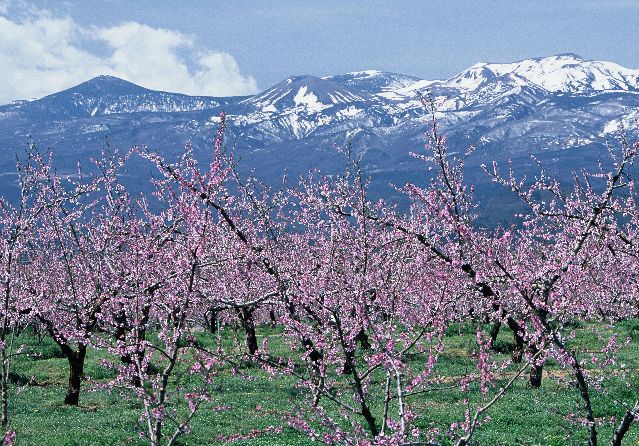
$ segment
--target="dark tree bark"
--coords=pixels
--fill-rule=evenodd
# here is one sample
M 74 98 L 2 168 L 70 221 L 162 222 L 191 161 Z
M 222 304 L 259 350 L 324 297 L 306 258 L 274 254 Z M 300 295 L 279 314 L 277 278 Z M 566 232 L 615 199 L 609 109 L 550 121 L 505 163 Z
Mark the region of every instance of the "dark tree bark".
M 536 360 L 530 365 L 529 379 L 529 383 L 532 388 L 540 388 L 542 383 L 543 369 L 543 363 L 537 363 Z M 529 354 L 533 357 L 538 356 L 540 350 L 533 344 L 528 347 Z
M 274 309 L 271 309 L 269 312 L 269 317 L 271 322 L 271 326 L 274 327 L 276 326 L 277 322 L 277 320 Z
M 345 358 L 344 365 L 342 371 L 343 374 L 352 374 L 352 365 L 354 361 L 355 357 L 355 353 L 354 349 L 352 350 L 345 350 Z M 371 346 L 367 333 L 362 329 L 355 338 L 355 341 L 360 344 L 361 348 L 364 350 L 370 350 Z
M 359 343 L 363 350 L 370 350 L 371 346 L 369 338 L 367 334 L 363 328 L 358 334 L 356 337 L 356 341 L 359 342 Z
M 502 324 L 500 320 L 496 320 L 498 321 L 495 321 L 491 328 L 490 332 L 491 346 L 495 346 L 496 341 L 501 328 Z
M 532 364 L 530 369 L 529 380 L 530 386 L 533 388 L 540 388 L 542 383 L 543 369 L 543 365 Z
M 76 349 L 72 348 L 73 344 L 56 331 L 51 321 L 39 316 L 40 321 L 46 326 L 47 330 L 53 339 L 58 345 L 67 359 L 69 366 L 69 375 L 67 393 L 64 400 L 64 404 L 77 406 L 79 403 L 79 398 L 81 387 L 81 382 L 84 377 L 84 366 L 87 348 L 86 344 L 78 343 Z M 96 321 L 93 318 L 88 325 L 87 331 L 91 331 Z
M 129 366 L 136 364 L 136 359 L 141 364 L 143 363 L 144 353 L 138 346 L 139 342 L 144 340 L 146 335 L 146 325 L 148 322 L 150 314 L 150 305 L 146 304 L 143 309 L 141 324 L 135 328 L 135 336 L 137 339 L 135 350 L 133 354 L 127 353 L 121 355 L 120 360 L 124 365 Z M 125 312 L 121 311 L 115 319 L 117 326 L 115 332 L 115 339 L 125 344 L 129 327 Z M 135 387 L 141 387 L 142 384 L 141 379 L 136 372 L 132 378 L 132 382 Z
M 576 386 L 579 391 L 583 401 L 587 419 L 589 424 L 588 428 L 589 434 L 589 446 L 597 446 L 597 436 L 596 423 L 590 399 L 588 386 L 582 369 L 573 354 L 572 356 L 573 364 L 573 369 L 576 380 Z
M 344 350 L 345 358 L 344 364 L 342 370 L 342 374 L 347 375 L 351 374 L 353 370 L 352 369 L 352 365 L 355 358 L 354 351 L 350 350 Z
M 252 355 L 256 354 L 259 349 L 256 335 L 254 319 L 253 316 L 254 308 L 244 307 L 239 312 L 239 316 L 246 334 L 246 344 L 250 354 Z
M 69 376 L 67 392 L 64 400 L 64 404 L 77 406 L 79 403 L 79 399 L 81 386 L 81 382 L 84 376 L 84 368 L 86 353 L 86 345 L 80 344 L 77 350 L 73 350 L 68 346 L 63 349 L 69 364 Z
M 335 314 L 335 321 L 337 326 L 340 342 L 345 355 L 344 370 L 344 374 L 350 374 L 352 377 L 352 382 L 356 395 L 359 397 L 360 413 L 365 420 L 373 437 L 377 437 L 380 433 L 377 422 L 370 409 L 366 398 L 362 381 L 355 364 L 355 358 L 354 351 L 348 348 L 339 318 Z
M 513 331 L 514 345 L 512 353 L 512 361 L 519 364 L 522 360 L 525 347 L 525 341 L 521 334 L 517 332 Z
M 610 446 L 622 446 L 622 441 L 624 437 L 630 428 L 631 424 L 635 420 L 637 411 L 639 411 L 639 405 L 632 410 L 628 410 L 625 414 L 617 428 L 614 433 L 612 441 Z
M 217 322 L 217 317 L 218 313 L 215 309 L 211 309 L 207 312 L 206 323 L 208 326 L 209 332 L 212 334 L 216 334 L 218 329 Z

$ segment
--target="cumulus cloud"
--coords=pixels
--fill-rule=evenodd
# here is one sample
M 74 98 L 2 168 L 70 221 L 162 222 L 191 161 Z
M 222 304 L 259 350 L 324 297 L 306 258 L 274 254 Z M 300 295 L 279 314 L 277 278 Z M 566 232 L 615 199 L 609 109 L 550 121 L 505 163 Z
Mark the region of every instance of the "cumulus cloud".
M 40 97 L 72 86 L 101 74 L 113 75 L 152 89 L 180 92 L 188 94 L 222 96 L 250 94 L 258 91 L 254 77 L 242 73 L 235 59 L 229 53 L 200 47 L 193 37 L 176 31 L 152 27 L 134 22 L 128 22 L 109 28 L 93 27 L 84 29 L 69 17 L 53 17 L 45 13 L 14 19 L 8 17 L 4 9 L 0 9 L 0 103 L 6 103 L 13 100 Z

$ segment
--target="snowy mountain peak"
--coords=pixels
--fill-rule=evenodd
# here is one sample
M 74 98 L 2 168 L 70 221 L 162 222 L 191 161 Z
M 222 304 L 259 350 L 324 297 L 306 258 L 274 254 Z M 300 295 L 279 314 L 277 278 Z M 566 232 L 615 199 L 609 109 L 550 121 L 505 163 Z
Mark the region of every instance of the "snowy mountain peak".
M 595 61 L 588 61 L 575 54 L 568 53 L 559 55 L 523 60 L 512 63 L 482 63 L 476 64 L 445 82 L 447 86 L 469 91 L 477 90 L 487 83 L 497 79 L 513 86 L 526 87 L 539 87 L 550 92 L 581 93 L 604 91 L 625 91 L 639 89 L 639 70 L 631 70 L 611 62 Z
M 568 52 L 566 53 L 562 53 L 552 56 L 543 56 L 536 59 L 540 60 L 553 58 L 558 59 L 571 59 L 576 61 L 583 62 L 585 59 L 579 55 L 575 53 Z
M 318 112 L 338 104 L 347 104 L 366 100 L 366 96 L 354 92 L 329 79 L 306 75 L 290 77 L 263 92 L 241 102 L 265 112 L 275 112 L 290 108 L 302 109 L 308 112 Z
M 405 75 L 375 70 L 364 70 L 324 77 L 322 79 L 334 82 L 348 89 L 369 95 L 396 90 L 411 85 L 420 80 L 419 78 Z

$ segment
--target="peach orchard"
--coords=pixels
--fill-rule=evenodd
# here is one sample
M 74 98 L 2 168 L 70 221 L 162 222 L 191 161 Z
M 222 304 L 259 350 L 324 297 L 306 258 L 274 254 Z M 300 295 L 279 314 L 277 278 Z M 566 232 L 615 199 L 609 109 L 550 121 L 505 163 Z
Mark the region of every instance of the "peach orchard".
M 639 211 L 636 185 L 630 173 L 639 146 L 623 140 L 609 150 L 610 166 L 575 176 L 572 186 L 561 185 L 540 166 L 536 178 L 518 178 L 516 166 L 485 166 L 485 173 L 519 197 L 528 209 L 506 227 L 482 228 L 476 222 L 481 205 L 464 179 L 464 161 L 471 151 L 456 157 L 449 153 L 433 112 L 426 149 L 414 155 L 423 159 L 427 186 L 399 185 L 412 204 L 408 210 L 368 199 L 368 181 L 355 154 L 344 147 L 345 169 L 341 176 L 323 176 L 318 171 L 275 190 L 236 173 L 234 156 L 224 146 L 225 116 L 217 132 L 210 164 L 198 163 L 189 147 L 176 163 L 144 148 L 134 148 L 124 156 L 105 151 L 92 170 L 67 178 L 56 174 L 52 158 L 31 148 L 17 165 L 20 190 L 19 200 L 0 202 L 1 322 L 0 341 L 3 444 L 13 444 L 17 435 L 11 430 L 10 379 L 13 357 L 23 352 L 16 335 L 29 328 L 52 337 L 68 361 L 68 388 L 64 403 L 77 406 L 86 387 L 103 388 L 139 402 L 142 437 L 152 446 L 171 445 L 189 432 L 200 411 L 225 410 L 224 395 L 210 392 L 220 373 L 248 374 L 261 368 L 275 379 L 295 377 L 307 398 L 306 411 L 292 413 L 282 422 L 325 444 L 372 445 L 436 445 L 444 439 L 459 446 L 470 444 L 478 429 L 490 429 L 489 409 L 501 403 L 517 379 L 527 376 L 532 392 L 543 383 L 545 362 L 551 358 L 567 369 L 580 404 L 574 411 L 587 433 L 590 446 L 603 442 L 619 446 L 639 412 L 636 400 L 620 401 L 613 437 L 601 439 L 592 406 L 598 380 L 586 370 L 610 366 L 627 340 L 602 335 L 598 352 L 584 352 L 572 326 L 575 320 L 609 324 L 638 317 L 639 305 Z M 477 385 L 483 397 L 479 404 L 468 404 L 455 423 L 427 429 L 418 427 L 424 405 L 414 404 L 425 394 L 450 386 L 438 374 L 438 359 L 445 350 L 444 333 L 451 324 L 465 324 L 476 328 L 475 368 L 453 384 L 463 389 Z M 134 195 L 118 180 L 130 157 L 145 157 L 156 171 L 152 196 Z M 105 352 L 104 366 L 114 370 L 114 379 L 104 382 L 84 381 L 84 362 L 90 348 Z M 268 337 L 259 338 L 255 330 L 266 323 L 282 328 L 290 355 L 271 353 Z M 513 336 L 512 358 L 496 360 L 492 346 L 503 329 Z M 189 373 L 194 384 L 183 388 L 173 384 L 176 373 Z M 243 338 L 223 343 L 223 331 L 238 326 Z M 497 384 L 496 375 L 510 366 L 509 380 Z M 204 345 L 200 336 L 208 336 L 215 342 Z M 261 435 L 259 428 L 245 435 Z

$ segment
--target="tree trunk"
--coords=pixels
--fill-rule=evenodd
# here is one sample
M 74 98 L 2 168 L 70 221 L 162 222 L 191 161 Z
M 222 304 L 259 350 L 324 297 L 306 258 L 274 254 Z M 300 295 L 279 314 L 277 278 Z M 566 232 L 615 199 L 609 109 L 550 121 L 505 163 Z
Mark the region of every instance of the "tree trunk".
M 343 374 L 352 374 L 352 365 L 354 361 L 355 357 L 355 349 L 351 350 L 344 349 L 345 357 L 344 365 L 342 371 Z M 371 346 L 370 341 L 367 334 L 362 328 L 355 338 L 355 342 L 359 343 L 363 350 L 370 350 Z
M 67 393 L 65 397 L 64 404 L 77 406 L 79 403 L 79 399 L 81 384 L 84 374 L 84 364 L 86 353 L 86 346 L 81 343 L 77 351 L 73 351 L 69 354 L 66 355 L 69 363 L 69 372 L 70 370 Z
M 351 374 L 353 370 L 352 371 L 352 366 L 355 356 L 354 351 L 349 350 L 344 350 L 345 358 L 344 364 L 342 370 L 342 374 L 347 375 Z
M 502 324 L 500 320 L 496 320 L 490 330 L 490 332 L 491 346 L 495 346 L 496 341 L 501 328 Z
M 1 399 L 2 411 L 1 415 L 2 431 L 5 433 L 8 425 L 8 390 L 9 368 L 8 369 L 9 360 L 6 349 L 6 344 L 2 349 L 2 366 Z
M 363 329 L 362 328 L 356 337 L 356 341 L 359 342 L 359 343 L 363 350 L 370 350 L 371 346 L 369 338 L 365 330 Z
M 115 339 L 123 344 L 126 344 L 127 322 L 125 313 L 122 310 L 117 316 L 115 320 L 117 324 L 117 327 L 115 333 Z M 123 353 L 120 357 L 121 363 L 130 368 L 135 363 L 133 355 L 129 353 Z M 140 376 L 135 372 L 130 382 L 137 388 L 141 387 L 141 381 Z M 134 355 L 138 356 L 142 364 L 142 355 L 137 348 Z M 138 329 L 138 336 L 142 335 L 144 338 L 145 331 Z
M 513 349 L 512 356 L 512 361 L 517 363 L 521 362 L 523 355 L 524 351 L 524 347 L 526 343 L 523 337 L 523 332 L 521 327 L 518 322 L 513 319 L 512 317 L 508 316 L 507 320 L 507 324 L 509 328 L 513 331 L 514 341 L 515 344 Z M 537 352 L 537 348 L 533 348 L 533 355 Z M 541 375 L 538 379 L 541 380 Z
M 531 364 L 529 379 L 530 386 L 533 388 L 540 388 L 542 383 L 543 367 L 542 363 L 538 365 L 536 364 Z
M 360 408 L 360 412 L 366 421 L 372 436 L 376 438 L 379 434 L 379 430 L 375 418 L 371 412 L 365 397 L 361 379 L 355 367 L 355 362 L 354 364 L 355 356 L 354 351 L 348 349 L 344 340 L 343 334 L 341 329 L 339 329 L 342 346 L 345 356 L 345 361 L 343 369 L 345 374 L 351 374 L 353 378 L 353 384 L 356 394 L 359 398 Z
M 269 312 L 269 317 L 271 322 L 271 326 L 274 327 L 276 326 L 277 320 L 274 309 L 271 309 Z
M 208 326 L 209 330 L 211 334 L 216 334 L 217 332 L 218 325 L 217 324 L 217 311 L 212 309 L 207 312 L 208 316 L 206 322 Z
M 610 446 L 622 446 L 622 441 L 624 437 L 628 431 L 632 423 L 636 417 L 635 411 L 639 410 L 639 406 L 635 406 L 634 410 L 628 410 L 625 414 L 617 428 L 614 433 L 612 441 Z
M 519 364 L 522 360 L 524 351 L 525 342 L 522 336 L 519 333 L 515 332 L 513 333 L 514 341 L 514 345 L 512 353 L 512 361 Z
M 576 386 L 579 391 L 583 401 L 586 414 L 586 419 L 588 420 L 589 446 L 597 446 L 597 436 L 596 423 L 590 399 L 588 386 L 582 369 L 575 356 L 571 354 L 573 363 L 573 368 L 576 380 Z
M 242 308 L 240 314 L 240 318 L 246 334 L 246 344 L 250 354 L 253 355 L 257 353 L 258 349 L 258 343 L 256 335 L 254 319 L 253 318 L 253 308 Z
M 540 359 L 538 358 L 531 363 L 529 377 L 529 383 L 532 388 L 540 388 L 542 383 L 543 367 L 543 362 L 538 364 L 537 361 Z M 528 347 L 529 352 L 532 357 L 538 355 L 539 349 L 533 344 Z
M 368 425 L 370 432 L 373 437 L 377 437 L 379 434 L 379 430 L 377 426 L 376 421 L 370 410 L 368 406 L 365 402 L 360 403 L 361 408 L 361 412 Z

